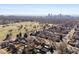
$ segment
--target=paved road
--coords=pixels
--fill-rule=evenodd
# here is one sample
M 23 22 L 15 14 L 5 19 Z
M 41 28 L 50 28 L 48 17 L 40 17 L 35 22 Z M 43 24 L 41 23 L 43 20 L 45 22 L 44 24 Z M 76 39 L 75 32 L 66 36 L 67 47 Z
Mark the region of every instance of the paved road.
M 0 54 L 7 54 L 9 53 L 5 51 L 7 50 L 1 49 L 0 50 Z
M 73 36 L 75 31 L 76 26 L 75 24 L 74 28 L 71 29 L 71 30 L 63 39 L 64 42 L 69 43 L 67 42 L 71 40 Z

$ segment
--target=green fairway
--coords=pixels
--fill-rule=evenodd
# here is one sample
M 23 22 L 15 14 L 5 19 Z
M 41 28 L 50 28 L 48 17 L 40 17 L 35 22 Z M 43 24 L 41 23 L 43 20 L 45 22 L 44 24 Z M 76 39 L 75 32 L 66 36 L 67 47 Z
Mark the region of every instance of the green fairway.
M 12 37 L 15 38 L 17 34 L 20 32 L 22 33 L 25 33 L 27 29 L 27 32 L 34 31 L 35 30 L 41 29 L 43 27 L 38 23 L 37 22 L 20 22 L 20 23 L 13 23 L 13 24 L 8 24 L 6 25 L 6 24 L 5 25 L 0 25 L 0 41 L 2 41 L 6 37 L 7 34 L 10 33 L 10 30 L 12 34 Z M 22 26 L 22 28 L 19 30 L 19 27 L 21 27 Z M 12 31 L 11 30 L 12 30 Z

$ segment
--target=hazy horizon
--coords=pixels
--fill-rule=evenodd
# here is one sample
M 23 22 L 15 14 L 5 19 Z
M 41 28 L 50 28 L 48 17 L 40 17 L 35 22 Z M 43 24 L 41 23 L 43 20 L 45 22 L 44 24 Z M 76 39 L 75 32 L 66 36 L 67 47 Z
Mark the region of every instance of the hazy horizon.
M 52 13 L 52 15 L 56 15 L 60 14 L 65 15 L 79 15 L 78 11 L 79 13 L 79 6 L 78 8 L 79 4 L 0 4 L 0 15 L 25 15 L 29 16 L 27 15 L 32 16 L 38 16 L 42 15 L 40 16 L 49 15 L 47 14 Z

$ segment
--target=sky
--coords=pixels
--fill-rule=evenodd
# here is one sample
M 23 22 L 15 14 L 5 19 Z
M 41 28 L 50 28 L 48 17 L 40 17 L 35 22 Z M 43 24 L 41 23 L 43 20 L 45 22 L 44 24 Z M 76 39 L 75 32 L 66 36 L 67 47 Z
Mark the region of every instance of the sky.
M 67 15 L 79 15 L 79 4 L 0 4 L 0 15 L 48 15 L 48 13 L 52 13 L 52 15 L 62 14 Z

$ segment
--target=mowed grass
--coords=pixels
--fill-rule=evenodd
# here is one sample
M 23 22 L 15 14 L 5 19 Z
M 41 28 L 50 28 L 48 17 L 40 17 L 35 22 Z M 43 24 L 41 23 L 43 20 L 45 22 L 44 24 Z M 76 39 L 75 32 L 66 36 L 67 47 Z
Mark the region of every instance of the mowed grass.
M 12 37 L 15 38 L 17 34 L 21 32 L 21 33 L 25 33 L 27 29 L 27 32 L 38 30 L 42 28 L 42 24 L 40 24 L 37 22 L 20 22 L 18 23 L 9 24 L 5 25 L 7 24 L 3 25 L 0 25 L 0 40 L 1 42 L 4 38 L 5 39 L 6 36 L 9 32 L 10 34 L 9 30 L 13 30 L 11 32 L 12 33 Z M 20 26 L 24 26 L 19 30 L 18 30 Z

